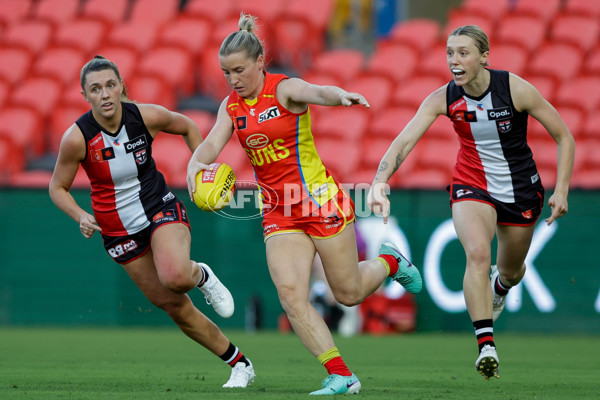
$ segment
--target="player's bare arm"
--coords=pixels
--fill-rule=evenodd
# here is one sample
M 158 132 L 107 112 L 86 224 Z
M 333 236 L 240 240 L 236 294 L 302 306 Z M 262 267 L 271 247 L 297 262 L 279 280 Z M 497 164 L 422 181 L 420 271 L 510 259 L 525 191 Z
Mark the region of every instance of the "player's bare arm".
M 97 231 L 101 230 L 96 224 L 94 217 L 79 206 L 71 195 L 69 191 L 77 173 L 80 161 L 84 159 L 85 155 L 85 141 L 79 127 L 74 123 L 64 134 L 60 144 L 59 153 L 55 167 L 49 186 L 49 194 L 53 203 L 75 221 L 79 223 L 81 232 L 84 237 L 89 238 Z
M 311 104 L 327 106 L 341 106 L 339 105 L 350 106 L 356 104 L 366 107 L 370 107 L 369 103 L 360 93 L 348 92 L 341 88 L 334 86 L 322 86 L 312 84 L 297 78 L 291 78 L 282 81 L 277 88 L 277 96 L 279 101 L 290 111 L 297 113 L 303 112 L 306 108 L 307 104 Z
M 218 111 L 216 122 L 204 141 L 196 148 L 188 164 L 187 175 L 188 190 L 191 199 L 193 199 L 193 193 L 195 190 L 195 176 L 202 170 L 208 169 L 210 164 L 214 162 L 232 136 L 234 128 L 233 123 L 226 109 L 229 96 L 222 101 Z
M 382 159 L 378 168 L 374 181 L 374 183 L 386 183 L 391 177 L 395 173 L 419 140 L 439 115 L 445 114 L 446 110 L 446 87 L 444 86 L 431 93 L 423 102 L 415 115 L 393 141 L 390 147 Z
M 572 173 L 575 153 L 575 143 L 572 134 L 560 116 L 558 112 L 539 92 L 536 88 L 516 75 L 510 74 L 510 84 L 513 101 L 518 110 L 527 112 L 542 124 L 557 143 L 557 179 L 554 192 L 547 202 L 552 211 L 550 217 L 545 220 L 549 226 L 557 218 L 561 217 L 568 212 L 568 195 L 570 178 Z
M 393 141 L 380 163 L 368 195 L 367 202 L 369 207 L 375 214 L 382 215 L 384 223 L 386 223 L 390 212 L 390 203 L 387 197 L 388 189 L 387 183 L 393 174 L 397 171 L 412 149 L 438 116 L 446 113 L 446 86 L 437 89 L 424 100 L 416 114 Z

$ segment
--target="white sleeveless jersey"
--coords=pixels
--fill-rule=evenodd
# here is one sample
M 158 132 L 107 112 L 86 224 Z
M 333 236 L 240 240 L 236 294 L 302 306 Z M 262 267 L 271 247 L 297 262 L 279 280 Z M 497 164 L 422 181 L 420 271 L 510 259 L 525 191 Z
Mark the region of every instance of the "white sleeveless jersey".
M 479 97 L 471 97 L 452 81 L 447 85 L 447 114 L 453 123 L 454 128 L 459 137 L 460 147 L 453 173 L 453 183 L 471 186 L 485 191 L 492 197 L 502 202 L 512 203 L 525 199 L 535 198 L 540 178 L 530 149 L 526 141 L 528 113 L 516 111 L 512 101 L 509 84 L 509 75 L 508 71 L 489 70 L 491 79 L 488 89 Z
M 95 218 L 104 235 L 113 236 L 124 236 L 139 232 L 150 225 L 150 220 L 166 203 L 175 199 L 174 195 L 166 184 L 163 175 L 158 171 L 152 158 L 151 144 L 153 140 L 144 123 L 137 105 L 130 103 L 122 103 L 123 115 L 119 129 L 116 133 L 106 132 L 96 121 L 90 111 L 80 117 L 76 122 L 83 133 L 86 143 L 86 157 L 81 163 L 91 181 L 91 199 Z

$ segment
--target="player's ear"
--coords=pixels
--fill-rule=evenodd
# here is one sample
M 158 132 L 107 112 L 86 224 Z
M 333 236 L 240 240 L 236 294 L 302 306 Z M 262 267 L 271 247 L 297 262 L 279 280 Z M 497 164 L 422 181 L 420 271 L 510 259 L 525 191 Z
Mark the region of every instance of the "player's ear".
M 263 54 L 259 55 L 256 61 L 258 68 L 262 70 L 264 67 L 264 60 L 265 58 Z
M 485 66 L 489 65 L 489 51 L 487 51 L 483 53 L 481 57 L 481 64 Z

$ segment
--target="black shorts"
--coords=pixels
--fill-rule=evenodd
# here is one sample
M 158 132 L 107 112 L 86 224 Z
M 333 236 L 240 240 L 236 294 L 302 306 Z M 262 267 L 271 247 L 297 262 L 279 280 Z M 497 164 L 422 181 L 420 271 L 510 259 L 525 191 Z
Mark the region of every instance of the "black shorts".
M 150 248 L 151 240 L 153 232 L 159 227 L 166 224 L 177 223 L 181 223 L 190 228 L 190 226 L 185 205 L 178 198 L 162 206 L 161 210 L 154 214 L 148 226 L 141 231 L 130 235 L 122 236 L 109 236 L 102 234 L 105 249 L 115 262 L 121 264 L 125 264 L 129 263 L 145 254 Z
M 497 223 L 501 225 L 507 225 L 526 226 L 535 224 L 541 213 L 544 202 L 544 188 L 540 185 L 538 189 L 537 194 L 534 198 L 518 201 L 514 203 L 509 203 L 501 202 L 493 198 L 484 191 L 467 185 L 451 184 L 447 188 L 450 194 L 450 205 L 462 201 L 476 201 L 488 204 L 495 208 L 497 215 Z

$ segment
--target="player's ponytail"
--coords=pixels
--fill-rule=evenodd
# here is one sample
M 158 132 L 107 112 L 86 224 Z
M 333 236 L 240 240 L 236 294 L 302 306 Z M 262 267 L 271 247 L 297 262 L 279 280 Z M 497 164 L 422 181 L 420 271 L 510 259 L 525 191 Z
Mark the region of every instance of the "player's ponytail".
M 264 51 L 262 43 L 255 33 L 256 27 L 256 17 L 242 12 L 238 23 L 239 30 L 228 35 L 221 45 L 219 52 L 219 56 L 226 56 L 241 51 L 245 51 L 249 57 L 255 60 L 261 55 L 264 55 Z

